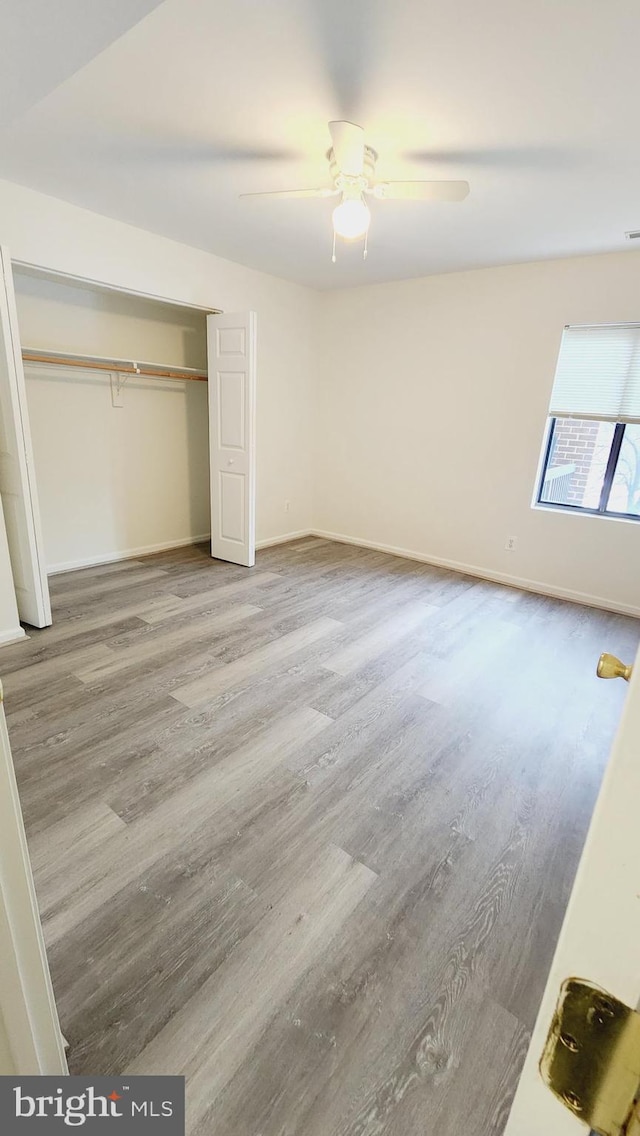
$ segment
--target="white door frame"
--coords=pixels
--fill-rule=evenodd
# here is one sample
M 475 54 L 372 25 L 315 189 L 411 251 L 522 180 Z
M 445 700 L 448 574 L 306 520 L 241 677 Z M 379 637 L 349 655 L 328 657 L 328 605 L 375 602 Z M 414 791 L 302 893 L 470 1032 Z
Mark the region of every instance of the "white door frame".
M 19 270 L 24 270 L 42 278 L 54 278 L 63 283 L 70 282 L 75 285 L 92 286 L 96 288 L 142 299 L 168 304 L 175 307 L 181 307 L 207 314 L 220 314 L 223 310 L 190 302 L 177 298 L 145 292 L 135 289 L 128 288 L 95 278 L 85 277 L 25 261 L 15 258 L 11 258 L 11 265 Z
M 51 608 L 41 526 L 22 358 L 10 254 L 6 246 L 0 246 L 0 320 L 2 324 L 3 354 L 0 400 L 3 410 L 3 460 L 8 464 L 3 468 L 2 487 L 5 524 L 17 606 L 22 621 L 37 628 L 51 625 Z
M 41 1074 L 58 1075 L 68 1073 L 65 1053 L 50 976 L 34 885 L 1 694 L 0 684 L 0 1027 L 4 1028 L 14 1072 L 19 1075 Z
M 94 278 L 85 277 L 25 261 L 11 258 L 9 253 L 9 270 L 15 269 L 22 269 L 42 278 L 52 278 L 64 282 L 71 282 L 77 285 L 93 286 L 100 289 L 114 292 L 127 296 L 153 301 L 200 312 L 206 315 L 214 315 L 223 314 L 221 309 L 192 303 L 178 298 L 150 293 L 117 285 Z M 255 502 L 255 485 L 252 496 Z

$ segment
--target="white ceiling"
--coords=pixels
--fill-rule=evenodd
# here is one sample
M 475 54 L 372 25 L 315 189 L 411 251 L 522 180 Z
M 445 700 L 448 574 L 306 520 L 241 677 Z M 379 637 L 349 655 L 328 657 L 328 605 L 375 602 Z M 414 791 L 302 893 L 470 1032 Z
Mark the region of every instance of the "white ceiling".
M 146 0 L 55 0 L 2 0 L 13 21 L 12 65 L 8 79 L 12 121 L 0 131 L 0 175 L 265 271 L 320 288 L 339 287 L 485 265 L 626 248 L 624 230 L 640 228 L 639 68 L 637 50 L 640 10 L 637 0 L 358 0 L 168 0 L 158 5 Z M 359 245 L 340 245 L 335 266 L 330 259 L 332 200 L 239 201 L 238 193 L 328 184 L 326 120 L 347 117 L 365 126 L 368 143 L 379 151 L 378 175 L 383 178 L 465 178 L 471 183 L 471 195 L 461 204 L 374 202 L 367 263 Z M 47 15 L 46 33 L 33 29 L 33 9 Z M 72 51 L 64 19 L 51 20 L 53 8 L 73 22 Z
M 0 125 L 5 125 L 23 113 L 100 52 L 159 4 L 162 0 L 100 0 L 99 4 L 90 4 L 83 0 L 3 0 L 0 4 Z

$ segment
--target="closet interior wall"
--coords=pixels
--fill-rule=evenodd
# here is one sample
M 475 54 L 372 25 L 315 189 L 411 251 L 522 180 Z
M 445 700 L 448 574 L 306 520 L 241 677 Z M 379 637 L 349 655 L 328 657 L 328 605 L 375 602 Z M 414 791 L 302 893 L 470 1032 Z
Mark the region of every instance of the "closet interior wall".
M 47 565 L 49 573 L 148 552 L 206 538 L 210 531 L 207 382 L 128 376 L 122 390 L 121 406 L 113 407 L 109 371 L 25 362 L 25 376 Z M 15 267 L 14 280 L 22 349 L 35 349 L 206 370 L 206 312 L 57 278 Z

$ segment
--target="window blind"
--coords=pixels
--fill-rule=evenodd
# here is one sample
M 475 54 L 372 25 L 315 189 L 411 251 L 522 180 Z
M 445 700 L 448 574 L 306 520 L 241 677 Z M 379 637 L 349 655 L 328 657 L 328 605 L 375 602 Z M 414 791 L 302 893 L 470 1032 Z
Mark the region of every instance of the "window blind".
M 633 325 L 568 327 L 564 330 L 553 387 L 549 412 L 551 416 L 581 418 L 629 422 L 640 422 L 640 327 Z

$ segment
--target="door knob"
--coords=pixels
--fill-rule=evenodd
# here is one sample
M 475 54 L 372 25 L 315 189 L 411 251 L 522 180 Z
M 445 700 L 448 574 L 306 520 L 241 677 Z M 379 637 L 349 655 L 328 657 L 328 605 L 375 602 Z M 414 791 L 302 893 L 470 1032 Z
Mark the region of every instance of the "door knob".
M 610 679 L 620 677 L 629 682 L 633 669 L 632 665 L 626 665 L 614 655 L 607 653 L 602 653 L 598 661 L 597 668 L 597 677 L 604 679 Z

